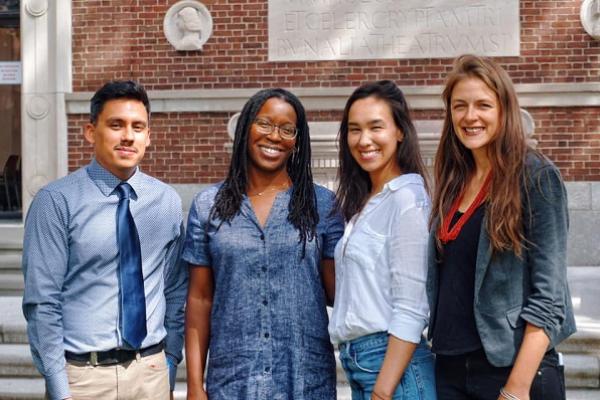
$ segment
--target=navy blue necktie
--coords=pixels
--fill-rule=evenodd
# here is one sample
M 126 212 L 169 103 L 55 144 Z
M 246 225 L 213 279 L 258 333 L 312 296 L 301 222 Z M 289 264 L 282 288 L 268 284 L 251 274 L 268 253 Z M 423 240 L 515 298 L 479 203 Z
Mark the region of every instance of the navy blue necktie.
M 123 182 L 116 187 L 120 198 L 117 210 L 117 235 L 119 251 L 120 302 L 121 312 L 122 338 L 134 349 L 139 349 L 143 340 L 147 336 L 145 296 L 142 268 L 140 243 L 138 233 L 129 206 L 132 189 L 128 183 Z

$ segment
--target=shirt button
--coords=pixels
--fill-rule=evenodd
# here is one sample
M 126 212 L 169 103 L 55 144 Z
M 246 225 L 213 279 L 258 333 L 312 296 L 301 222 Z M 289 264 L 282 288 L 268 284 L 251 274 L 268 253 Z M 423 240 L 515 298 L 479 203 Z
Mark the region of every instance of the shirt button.
M 270 372 L 270 367 L 265 367 L 264 371 L 267 373 Z
M 261 232 L 260 239 L 264 241 L 265 239 L 264 233 L 263 235 Z
M 268 301 L 267 300 L 263 300 L 262 303 L 262 304 L 266 306 L 268 303 Z
M 263 273 L 264 272 L 268 271 L 267 270 L 267 269 L 264 265 L 262 268 Z
M 265 333 L 264 336 L 264 337 L 268 339 L 270 336 L 270 334 L 269 333 Z

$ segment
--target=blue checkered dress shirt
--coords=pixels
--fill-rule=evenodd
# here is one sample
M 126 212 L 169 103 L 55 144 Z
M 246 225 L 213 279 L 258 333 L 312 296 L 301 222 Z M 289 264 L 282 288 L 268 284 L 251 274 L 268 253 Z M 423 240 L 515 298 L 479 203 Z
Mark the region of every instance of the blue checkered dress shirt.
M 107 350 L 126 346 L 122 339 L 119 324 L 118 246 L 116 232 L 116 212 L 119 199 L 116 188 L 120 180 L 103 168 L 94 160 L 87 166 L 42 188 L 33 199 L 26 219 L 23 255 L 23 269 L 25 280 L 23 311 L 28 323 L 28 334 L 34 363 L 45 378 L 48 393 L 51 399 L 68 397 L 69 393 L 64 354 L 65 350 L 76 353 Z M 183 331 L 183 310 L 187 289 L 187 269 L 179 260 L 183 240 L 182 209 L 180 198 L 172 188 L 138 170 L 128 181 L 133 190 L 130 208 L 140 236 L 146 303 L 147 335 L 142 344 L 142 349 L 165 340 L 167 357 L 174 366 L 182 359 Z

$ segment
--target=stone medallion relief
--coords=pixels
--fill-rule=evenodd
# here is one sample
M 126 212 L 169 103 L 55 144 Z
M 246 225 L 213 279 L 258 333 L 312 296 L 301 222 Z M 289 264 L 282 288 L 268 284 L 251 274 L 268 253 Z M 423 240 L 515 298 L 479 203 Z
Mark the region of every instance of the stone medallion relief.
M 600 0 L 584 0 L 582 3 L 580 13 L 580 19 L 583 27 L 586 32 L 592 37 L 597 40 L 600 40 Z
M 184 0 L 178 2 L 169 8 L 165 16 L 163 25 L 164 33 L 168 41 L 176 50 L 185 51 L 197 51 L 202 50 L 203 43 L 206 43 L 212 34 L 213 26 L 212 16 L 206 7 L 200 2 L 193 0 Z

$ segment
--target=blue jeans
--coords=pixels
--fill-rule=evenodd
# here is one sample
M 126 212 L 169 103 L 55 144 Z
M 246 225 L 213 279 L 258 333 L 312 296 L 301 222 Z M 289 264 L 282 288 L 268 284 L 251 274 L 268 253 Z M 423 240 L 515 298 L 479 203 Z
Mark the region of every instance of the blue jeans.
M 352 393 L 352 400 L 370 400 L 372 391 L 383 362 L 388 342 L 388 333 L 380 332 L 361 337 L 339 345 L 340 359 L 350 385 Z M 423 338 L 421 342 L 417 347 L 409 364 L 406 369 L 398 386 L 393 396 L 393 400 L 436 400 L 434 365 L 434 357 Z

